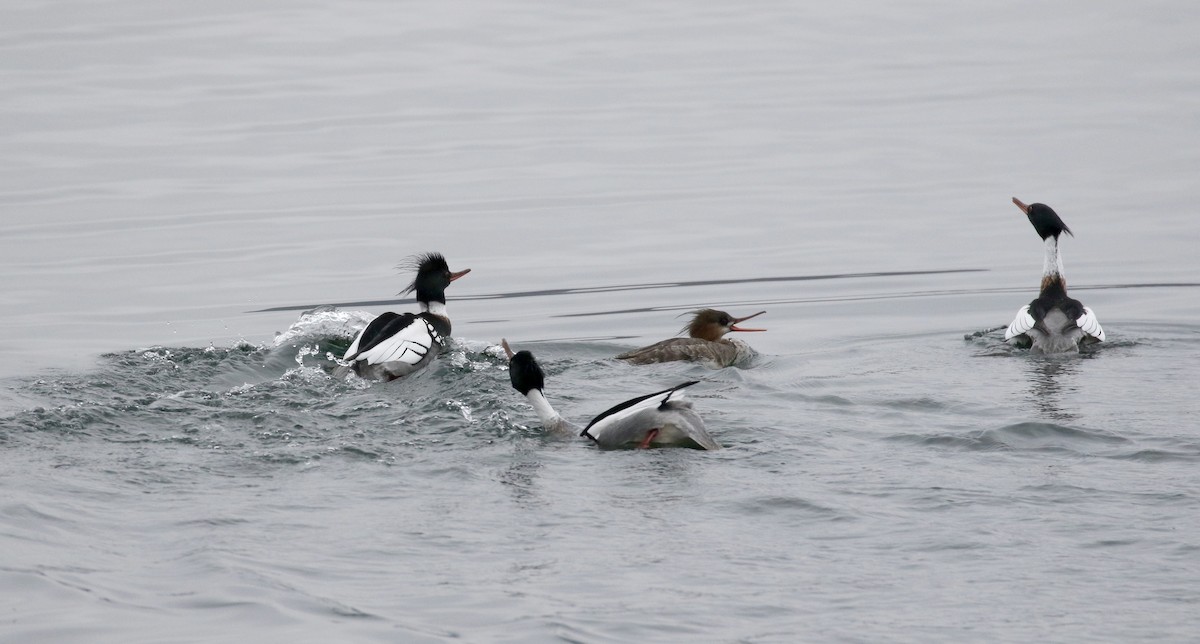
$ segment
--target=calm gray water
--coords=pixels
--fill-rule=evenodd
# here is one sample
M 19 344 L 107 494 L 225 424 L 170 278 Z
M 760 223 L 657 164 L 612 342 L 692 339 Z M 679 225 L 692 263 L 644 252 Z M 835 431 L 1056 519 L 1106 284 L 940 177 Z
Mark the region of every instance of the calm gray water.
M 1200 12 L 1192 2 L 1005 2 L 986 7 L 883 3 L 462 3 L 432 7 L 380 2 L 13 2 L 0 7 L 0 518 L 0 642 L 659 641 L 1194 641 L 1200 631 L 1200 216 Z M 696 378 L 691 397 L 725 451 L 608 451 L 543 436 L 494 346 L 502 338 L 535 352 L 549 374 L 548 397 L 577 422 L 623 399 Z M 329 379 L 330 359 L 370 315 L 413 307 L 394 295 L 412 278 L 394 269 L 406 256 L 433 249 L 472 273 L 449 289 L 454 348 L 420 378 L 387 385 Z M 1010 197 L 1052 204 L 1077 235 L 1062 242 L 1072 293 L 1096 310 L 1110 341 L 1077 357 L 1042 359 L 1004 346 L 999 328 L 1036 293 L 1042 245 Z M 714 371 L 681 364 L 628 367 L 610 356 L 675 333 L 682 313 L 703 305 L 754 313 L 770 331 L 745 338 L 762 354 L 749 368 Z

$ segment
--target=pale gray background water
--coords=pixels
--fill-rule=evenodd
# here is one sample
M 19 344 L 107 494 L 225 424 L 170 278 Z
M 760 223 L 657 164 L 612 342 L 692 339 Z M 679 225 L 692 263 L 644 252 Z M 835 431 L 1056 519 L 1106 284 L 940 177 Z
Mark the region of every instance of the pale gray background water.
M 15 2 L 0 5 L 0 413 L 0 640 L 18 642 L 467 641 L 1069 641 L 1193 640 L 1200 629 L 1199 325 L 1200 10 L 1191 2 L 938 4 L 492 3 Z M 300 318 L 312 305 L 392 299 L 411 277 L 393 269 L 406 256 L 434 249 L 473 272 L 449 291 L 458 347 L 424 378 L 400 387 L 329 382 L 322 353 L 344 347 L 342 322 L 374 305 Z M 693 399 L 726 450 L 599 453 L 585 443 L 545 441 L 490 346 L 502 336 L 536 352 L 550 374 L 549 397 L 576 421 L 630 396 L 696 377 Z M 1005 348 L 995 333 L 1036 290 L 1042 248 L 1010 197 L 1052 204 L 1078 235 L 1063 242 L 1072 293 L 1097 310 L 1111 342 L 1084 357 L 1043 361 Z M 743 314 L 766 308 L 754 367 L 713 372 L 677 364 L 635 369 L 608 360 L 616 351 L 673 334 L 680 313 L 707 304 Z

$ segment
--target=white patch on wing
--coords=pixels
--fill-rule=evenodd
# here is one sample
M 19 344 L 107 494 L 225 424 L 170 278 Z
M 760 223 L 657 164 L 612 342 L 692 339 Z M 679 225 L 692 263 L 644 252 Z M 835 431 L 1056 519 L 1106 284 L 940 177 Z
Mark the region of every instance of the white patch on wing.
M 1091 308 L 1084 306 L 1084 314 L 1077 319 L 1076 323 L 1083 332 L 1099 341 L 1105 341 L 1105 334 L 1097 318 Z
M 365 328 L 359 332 L 348 349 L 343 355 L 342 359 L 346 360 L 357 353 L 361 339 L 365 331 Z
M 1035 321 L 1029 313 L 1029 305 L 1024 305 L 1017 313 L 1014 319 L 1005 332 L 1005 341 L 1009 340 L 1013 338 L 1024 334 L 1034 327 Z
M 370 365 L 392 362 L 403 362 L 410 365 L 415 365 L 425 357 L 435 343 L 441 344 L 441 337 L 433 327 L 424 319 L 416 318 L 412 323 L 357 357 L 357 361 L 365 361 Z M 347 355 L 353 355 L 352 351 L 357 350 L 359 339 L 356 339 Z

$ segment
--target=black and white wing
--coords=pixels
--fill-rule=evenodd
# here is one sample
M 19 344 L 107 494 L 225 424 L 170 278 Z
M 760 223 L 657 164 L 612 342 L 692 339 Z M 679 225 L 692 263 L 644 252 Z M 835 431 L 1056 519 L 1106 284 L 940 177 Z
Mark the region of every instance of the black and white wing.
M 344 357 L 346 361 L 363 361 L 370 365 L 399 362 L 416 368 L 431 352 L 436 353 L 442 342 L 442 337 L 426 319 L 412 313 L 400 314 L 388 312 L 375 319 L 361 332 L 348 349 Z
M 669 389 L 632 399 L 619 404 L 595 417 L 580 434 L 597 443 L 600 447 L 610 449 L 635 446 L 646 443 L 648 433 L 652 430 L 657 430 L 654 444 L 696 445 L 704 449 L 720 449 L 719 445 L 709 435 L 699 415 L 693 411 L 690 401 L 682 400 L 683 395 L 678 391 L 699 381 L 690 381 Z
M 1036 322 L 1030 312 L 1030 305 L 1027 304 L 1018 310 L 1014 320 L 1010 324 L 1005 333 L 1005 340 L 1007 341 L 1025 334 L 1035 326 Z
M 1097 318 L 1091 308 L 1084 306 L 1083 313 L 1076 321 L 1076 323 L 1086 336 L 1094 342 L 1105 341 L 1105 334 Z

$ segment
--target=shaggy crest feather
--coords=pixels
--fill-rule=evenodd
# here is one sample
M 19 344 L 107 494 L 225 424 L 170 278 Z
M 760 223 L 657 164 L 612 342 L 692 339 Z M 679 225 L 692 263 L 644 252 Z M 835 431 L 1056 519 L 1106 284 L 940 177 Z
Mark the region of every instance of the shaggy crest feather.
M 702 313 L 711 312 L 715 315 L 720 313 L 713 309 L 704 308 L 706 309 L 696 309 L 682 313 L 676 317 L 680 317 L 684 315 L 691 315 L 692 319 L 679 330 L 678 334 L 690 335 L 694 327 L 698 326 L 699 317 Z
M 411 271 L 416 273 L 413 282 L 400 292 L 400 295 L 406 295 L 416 291 L 417 281 L 423 271 L 442 271 L 449 272 L 448 262 L 440 252 L 429 252 L 411 256 L 396 266 L 397 269 L 407 272 Z

